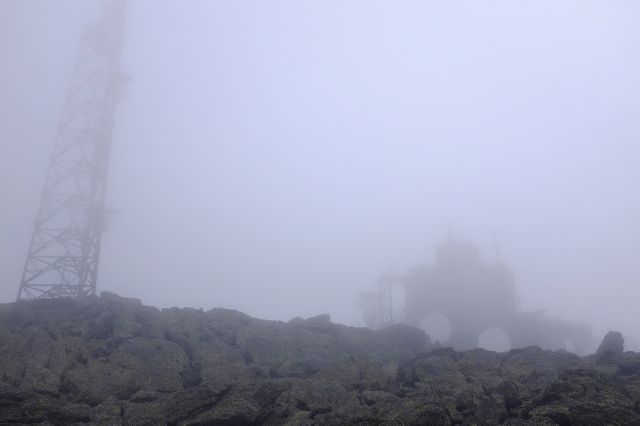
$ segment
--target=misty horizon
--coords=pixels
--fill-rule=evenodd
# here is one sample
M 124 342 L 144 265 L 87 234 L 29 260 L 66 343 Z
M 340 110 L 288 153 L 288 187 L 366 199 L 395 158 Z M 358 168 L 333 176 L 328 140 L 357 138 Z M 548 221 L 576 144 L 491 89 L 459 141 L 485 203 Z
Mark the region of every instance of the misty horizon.
M 545 310 L 548 316 L 592 325 L 596 340 L 610 330 L 620 330 L 637 351 L 640 289 L 640 170 L 636 165 L 640 149 L 640 27 L 636 26 L 640 5 L 632 1 L 438 2 L 331 1 L 311 4 L 284 0 L 265 2 L 135 0 L 128 7 L 122 69 L 129 77 L 125 99 L 118 105 L 107 189 L 108 227 L 103 236 L 98 291 L 111 291 L 155 306 L 226 307 L 262 318 L 282 320 L 328 313 L 335 322 L 364 326 L 357 295 L 373 288 L 384 273 L 403 274 L 419 265 L 433 265 L 435 248 L 453 231 L 455 239 L 476 245 L 483 262 L 503 261 L 513 272 L 521 311 Z M 14 302 L 75 57 L 83 32 L 99 17 L 101 1 L 40 2 L 35 0 L 10 0 L 0 4 L 0 285 L 0 303 Z

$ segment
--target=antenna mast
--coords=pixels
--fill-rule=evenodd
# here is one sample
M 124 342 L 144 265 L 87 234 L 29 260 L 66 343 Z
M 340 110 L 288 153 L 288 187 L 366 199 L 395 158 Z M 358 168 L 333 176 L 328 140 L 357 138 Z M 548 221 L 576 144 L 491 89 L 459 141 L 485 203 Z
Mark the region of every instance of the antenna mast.
M 121 97 L 124 80 L 120 71 L 124 24 L 125 0 L 106 0 L 100 22 L 85 33 L 75 65 L 68 94 L 66 99 L 40 204 L 19 289 L 17 300 L 86 296 L 95 294 L 97 279 L 101 237 L 104 225 L 106 184 L 116 104 Z

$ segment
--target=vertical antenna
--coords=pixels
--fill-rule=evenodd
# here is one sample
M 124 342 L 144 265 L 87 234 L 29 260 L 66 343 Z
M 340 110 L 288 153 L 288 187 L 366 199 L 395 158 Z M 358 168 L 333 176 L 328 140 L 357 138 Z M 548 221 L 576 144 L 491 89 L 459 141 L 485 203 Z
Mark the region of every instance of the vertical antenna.
M 101 22 L 86 32 L 82 40 L 60 122 L 46 180 L 39 207 L 18 294 L 17 300 L 85 296 L 95 294 L 96 288 L 101 236 L 103 230 L 107 176 L 116 104 L 121 97 L 123 80 L 120 69 L 124 24 L 125 0 L 105 0 Z

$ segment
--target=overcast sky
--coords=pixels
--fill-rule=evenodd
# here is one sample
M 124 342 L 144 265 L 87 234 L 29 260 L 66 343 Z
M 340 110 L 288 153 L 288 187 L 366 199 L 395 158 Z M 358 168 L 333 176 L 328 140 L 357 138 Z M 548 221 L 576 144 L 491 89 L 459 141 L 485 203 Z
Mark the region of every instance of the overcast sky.
M 547 309 L 550 315 L 593 323 L 598 334 L 612 328 L 636 335 L 640 317 L 640 3 L 635 0 L 469 0 L 465 1 L 297 0 L 134 0 L 129 7 L 123 68 L 133 78 L 118 111 L 109 182 L 110 229 L 104 234 L 99 287 L 158 306 L 231 307 L 255 316 L 282 320 L 328 312 L 337 321 L 360 325 L 357 292 L 373 287 L 378 276 L 386 272 L 402 273 L 413 265 L 432 262 L 434 247 L 445 237 L 450 223 L 458 238 L 476 243 L 487 261 L 494 261 L 494 233 L 503 259 L 513 268 L 523 309 Z M 0 302 L 15 298 L 60 113 L 82 31 L 98 18 L 101 3 L 91 0 L 0 0 Z

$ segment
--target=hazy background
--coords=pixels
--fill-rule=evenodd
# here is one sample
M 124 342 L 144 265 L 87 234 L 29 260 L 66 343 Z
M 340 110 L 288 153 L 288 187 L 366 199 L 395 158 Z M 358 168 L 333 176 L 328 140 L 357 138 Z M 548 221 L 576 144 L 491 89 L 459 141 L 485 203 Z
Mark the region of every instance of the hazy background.
M 458 238 L 476 243 L 487 261 L 494 261 L 493 239 L 496 232 L 502 258 L 514 269 L 523 309 L 547 309 L 551 316 L 594 323 L 597 335 L 611 328 L 637 335 L 640 319 L 640 3 L 635 0 L 456 1 L 136 0 L 130 4 L 123 67 L 133 78 L 118 112 L 107 203 L 115 211 L 103 240 L 99 288 L 138 298 L 155 306 L 233 307 L 258 317 L 282 319 L 328 312 L 339 322 L 361 324 L 356 293 L 372 286 L 379 275 L 432 261 L 433 250 L 451 224 Z M 98 0 L 0 0 L 0 302 L 15 298 L 60 113 L 81 34 L 100 12 Z

